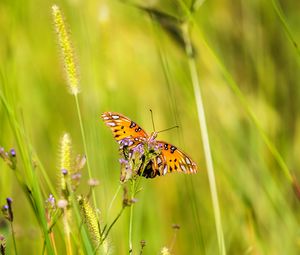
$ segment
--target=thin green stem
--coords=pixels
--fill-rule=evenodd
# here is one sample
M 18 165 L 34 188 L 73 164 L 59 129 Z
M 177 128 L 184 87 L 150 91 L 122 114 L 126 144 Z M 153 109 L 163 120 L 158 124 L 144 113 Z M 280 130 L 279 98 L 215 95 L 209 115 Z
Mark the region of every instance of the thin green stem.
M 14 231 L 13 224 L 14 223 L 10 222 L 12 234 L 13 243 L 14 249 L 15 254 L 17 255 L 18 253 L 17 252 L 17 248 L 16 244 L 15 235 Z
M 130 211 L 129 228 L 129 254 L 133 254 L 132 236 L 133 220 L 133 205 L 132 203 L 130 207 Z M 132 179 L 131 186 L 131 200 L 133 200 L 135 195 L 135 191 L 136 187 L 135 188 L 136 182 L 136 180 L 134 179 Z
M 278 16 L 281 23 L 285 31 L 288 38 L 292 44 L 295 48 L 297 52 L 297 53 L 300 57 L 300 50 L 296 41 L 294 38 L 293 33 L 292 33 L 288 23 L 287 22 L 284 14 L 282 10 L 278 1 L 276 0 L 271 0 L 273 7 L 275 11 Z
M 89 157 L 87 151 L 87 147 L 86 140 L 83 123 L 81 113 L 78 97 L 78 94 L 74 94 L 76 105 L 77 111 L 80 127 L 81 134 L 84 148 L 84 150 L 86 158 L 86 161 L 88 172 L 89 177 L 91 180 L 92 176 L 90 165 Z M 98 208 L 97 205 L 96 201 L 95 192 L 93 188 L 92 191 L 92 195 L 93 201 L 95 208 Z
M 284 174 L 288 180 L 292 183 L 293 181 L 293 177 L 288 167 L 280 153 L 274 144 L 270 139 L 259 123 L 259 122 L 255 114 L 252 110 L 249 103 L 232 76 L 227 69 L 215 52 L 209 45 L 204 35 L 191 13 L 182 0 L 178 1 L 181 5 L 187 16 L 192 23 L 197 31 L 197 36 L 202 39 L 203 44 L 206 48 L 209 55 L 210 54 L 214 60 L 218 65 L 221 71 L 228 83 L 230 87 L 239 100 L 242 106 L 246 111 L 252 121 L 257 129 L 264 142 L 279 165 Z
M 69 212 L 67 208 L 64 208 L 63 221 L 64 222 L 65 234 L 66 251 L 67 255 L 72 255 L 72 253 L 73 255 L 71 242 L 70 235 L 69 216 L 68 218 L 69 214 Z
M 113 221 L 108 228 L 101 241 L 102 242 L 106 239 L 111 229 L 120 217 L 122 214 L 125 208 L 124 206 L 123 206 L 120 211 L 119 213 Z
M 13 133 L 18 145 L 20 154 L 21 162 L 23 162 L 24 170 L 26 178 L 26 183 L 22 178 L 18 178 L 18 181 L 22 181 L 20 183 L 31 205 L 36 217 L 40 224 L 41 229 L 44 235 L 45 248 L 48 254 L 53 254 L 53 250 L 52 248 L 50 239 L 48 235 L 48 231 L 44 213 L 45 213 L 44 208 L 43 200 L 35 169 L 34 169 L 30 155 L 30 150 L 27 142 L 25 142 L 26 136 L 23 128 L 21 128 L 17 119 L 15 110 L 12 107 L 13 104 L 10 104 L 0 90 L 0 98 L 7 113 L 8 117 Z
M 110 203 L 108 208 L 107 215 L 109 215 L 113 204 L 115 200 L 116 199 L 118 194 L 121 189 L 122 185 L 119 185 Z
M 224 237 L 221 219 L 217 188 L 216 183 L 214 171 L 214 167 L 211 152 L 209 138 L 206 121 L 204 106 L 201 93 L 196 64 L 195 60 L 193 56 L 193 51 L 190 37 L 189 33 L 188 28 L 184 30 L 185 34 L 186 52 L 188 57 L 188 61 L 190 73 L 192 81 L 195 98 L 200 128 L 202 139 L 203 146 L 207 168 L 210 189 L 213 207 L 217 236 L 218 238 L 219 252 L 221 255 L 225 255 L 226 253 Z

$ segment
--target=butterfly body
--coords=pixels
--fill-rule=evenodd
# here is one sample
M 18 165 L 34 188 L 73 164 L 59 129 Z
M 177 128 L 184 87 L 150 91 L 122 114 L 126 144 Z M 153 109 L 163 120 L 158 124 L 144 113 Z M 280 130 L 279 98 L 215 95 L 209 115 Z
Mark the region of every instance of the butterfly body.
M 142 165 L 136 173 L 147 178 L 153 178 L 158 175 L 159 176 L 174 172 L 182 172 L 188 174 L 197 172 L 197 167 L 190 157 L 176 147 L 163 141 L 157 141 L 156 138 L 158 134 L 157 132 L 152 132 L 150 136 L 137 124 L 122 114 L 114 112 L 104 112 L 101 116 L 105 123 L 111 130 L 114 136 L 125 156 L 129 158 L 132 153 L 141 150 L 140 153 L 145 159 L 147 155 L 151 156 L 149 160 L 142 162 L 146 165 Z M 129 155 L 126 155 L 127 151 Z

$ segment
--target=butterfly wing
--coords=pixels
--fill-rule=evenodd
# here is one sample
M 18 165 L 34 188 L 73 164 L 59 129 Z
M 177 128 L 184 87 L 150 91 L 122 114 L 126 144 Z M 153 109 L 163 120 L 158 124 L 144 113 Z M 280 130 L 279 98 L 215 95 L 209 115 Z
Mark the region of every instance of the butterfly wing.
M 148 136 L 144 130 L 138 125 L 134 122 L 125 116 L 119 113 L 113 112 L 104 112 L 101 116 L 106 125 L 110 128 L 112 132 L 114 137 L 117 141 L 120 144 L 124 146 L 130 146 L 128 147 L 134 146 L 138 144 L 147 140 Z
M 156 157 L 154 161 L 153 159 L 152 166 L 153 170 L 155 173 L 155 175 L 165 175 L 166 173 L 177 172 L 182 172 L 187 174 L 196 173 L 197 171 L 197 166 L 193 160 L 183 152 L 174 146 L 165 142 L 161 141 L 157 141 L 157 143 L 161 148 L 161 154 Z

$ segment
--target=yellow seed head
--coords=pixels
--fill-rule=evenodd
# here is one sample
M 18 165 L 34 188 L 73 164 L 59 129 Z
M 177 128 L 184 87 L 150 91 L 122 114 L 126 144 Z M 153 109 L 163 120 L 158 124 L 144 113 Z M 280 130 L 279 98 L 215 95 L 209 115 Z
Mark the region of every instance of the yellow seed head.
M 60 162 L 59 167 L 60 175 L 60 185 L 61 191 L 63 195 L 66 195 L 67 187 L 66 180 L 67 182 L 67 173 L 69 177 L 69 174 L 72 173 L 71 159 L 72 155 L 72 144 L 71 139 L 68 133 L 66 133 L 62 136 L 60 144 Z
M 62 136 L 61 140 L 61 144 L 60 153 L 61 153 L 60 158 L 60 170 L 65 169 L 70 172 L 71 170 L 72 172 L 71 163 L 72 146 L 72 142 L 69 134 L 67 133 L 66 133 Z
M 81 214 L 89 232 L 91 238 L 95 247 L 95 248 L 99 248 L 101 237 L 98 222 L 97 217 L 95 212 L 89 203 L 87 199 L 82 197 L 83 196 L 79 196 L 78 199 L 78 200 L 80 207 Z
M 52 14 L 54 22 L 55 29 L 57 34 L 59 46 L 60 48 L 64 64 L 64 70 L 65 68 L 67 82 L 69 86 L 71 94 L 77 95 L 79 92 L 79 82 L 77 66 L 76 67 L 74 53 L 71 41 L 67 30 L 66 27 L 63 14 L 57 5 L 53 5 L 52 8 Z
M 163 247 L 161 250 L 161 255 L 171 255 L 171 254 L 168 248 L 167 247 Z

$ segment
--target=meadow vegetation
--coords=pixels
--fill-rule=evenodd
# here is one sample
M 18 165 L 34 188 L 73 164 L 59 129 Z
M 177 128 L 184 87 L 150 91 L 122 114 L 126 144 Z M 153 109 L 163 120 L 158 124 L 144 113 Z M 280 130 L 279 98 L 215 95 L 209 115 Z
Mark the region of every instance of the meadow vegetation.
M 85 1 L 81 0 L 49 1 L 1 0 L 0 5 L 0 197 L 0 254 L 209 254 L 231 255 L 284 254 L 295 255 L 300 253 L 299 215 L 300 211 L 300 171 L 300 83 L 299 14 L 300 2 L 272 0 L 235 1 L 173 0 L 111 0 Z M 124 114 L 137 123 L 149 134 L 154 130 L 149 109 L 152 109 L 155 128 L 160 131 L 178 124 L 179 128 L 160 133 L 157 139 L 169 142 L 187 153 L 198 165 L 198 174 L 173 173 L 151 179 L 135 176 L 120 182 L 121 167 L 126 163 L 110 131 L 101 118 L 103 112 L 112 111 Z M 151 160 L 151 155 L 144 155 L 143 160 Z

